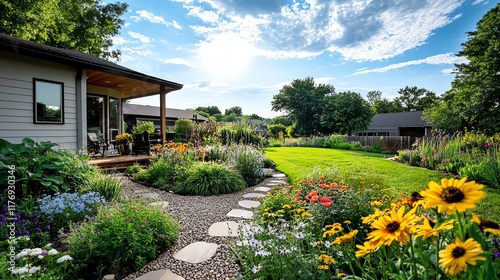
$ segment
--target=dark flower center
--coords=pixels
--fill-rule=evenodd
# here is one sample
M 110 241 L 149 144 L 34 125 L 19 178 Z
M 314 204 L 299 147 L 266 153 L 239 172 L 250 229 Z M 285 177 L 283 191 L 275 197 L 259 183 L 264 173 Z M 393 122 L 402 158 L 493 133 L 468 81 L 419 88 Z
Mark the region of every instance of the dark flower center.
M 484 220 L 486 221 L 481 221 L 480 227 L 481 226 L 483 228 L 500 229 L 500 225 L 492 221 Z
M 452 252 L 452 256 L 455 258 L 459 258 L 463 256 L 466 252 L 464 248 L 460 247 L 455 247 L 457 248 L 454 248 Z
M 441 194 L 441 198 L 445 200 L 448 203 L 455 203 L 459 202 L 463 200 L 465 196 L 463 192 L 459 189 L 455 187 L 446 187 Z
M 436 223 L 432 220 L 430 219 L 428 219 L 429 223 L 429 224 L 431 227 L 432 229 L 434 227 Z
M 397 222 L 393 222 L 389 224 L 388 224 L 386 228 L 389 232 L 393 232 L 397 231 L 400 227 L 400 224 Z

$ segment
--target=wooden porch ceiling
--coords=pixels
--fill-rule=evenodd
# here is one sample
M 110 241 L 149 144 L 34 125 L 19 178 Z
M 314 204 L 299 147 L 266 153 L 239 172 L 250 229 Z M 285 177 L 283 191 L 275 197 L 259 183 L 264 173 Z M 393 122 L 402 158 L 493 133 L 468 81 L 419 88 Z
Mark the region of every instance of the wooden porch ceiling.
M 86 73 L 87 77 L 87 84 L 92 85 L 109 88 L 119 91 L 122 99 L 130 99 L 155 95 L 159 94 L 160 90 L 160 86 L 159 84 L 127 77 L 110 73 L 94 70 L 87 69 Z M 172 87 L 165 86 L 165 92 L 167 93 L 174 90 Z

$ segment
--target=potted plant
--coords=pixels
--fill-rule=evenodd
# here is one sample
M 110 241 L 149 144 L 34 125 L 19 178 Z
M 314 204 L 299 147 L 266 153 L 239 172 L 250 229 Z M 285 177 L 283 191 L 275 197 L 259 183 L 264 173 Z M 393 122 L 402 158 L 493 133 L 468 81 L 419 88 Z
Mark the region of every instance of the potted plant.
M 123 155 L 128 155 L 130 151 L 130 144 L 133 140 L 133 138 L 131 134 L 127 133 L 123 133 L 118 135 L 115 137 L 116 144 L 120 147 L 120 153 Z

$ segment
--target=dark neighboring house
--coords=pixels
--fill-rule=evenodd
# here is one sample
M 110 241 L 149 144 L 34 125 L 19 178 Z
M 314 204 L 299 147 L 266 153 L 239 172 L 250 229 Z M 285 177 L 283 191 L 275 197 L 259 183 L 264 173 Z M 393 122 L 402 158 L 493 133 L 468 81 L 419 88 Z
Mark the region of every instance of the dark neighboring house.
M 362 131 L 358 131 L 354 134 L 357 136 L 411 136 L 415 137 L 430 136 L 432 135 L 432 125 L 421 119 L 423 111 L 413 111 L 411 112 L 390 113 L 380 114 L 376 114 L 372 119 L 367 129 Z
M 127 130 L 130 131 L 134 125 L 136 125 L 138 120 L 143 121 L 152 121 L 155 125 L 155 129 L 158 130 L 160 129 L 160 107 L 154 106 L 145 105 L 129 104 L 123 104 L 123 112 L 124 120 L 127 126 Z M 197 122 L 203 122 L 207 120 L 207 118 L 193 111 L 180 109 L 166 108 L 166 125 L 167 129 L 174 129 L 175 123 L 178 119 L 190 119 Z

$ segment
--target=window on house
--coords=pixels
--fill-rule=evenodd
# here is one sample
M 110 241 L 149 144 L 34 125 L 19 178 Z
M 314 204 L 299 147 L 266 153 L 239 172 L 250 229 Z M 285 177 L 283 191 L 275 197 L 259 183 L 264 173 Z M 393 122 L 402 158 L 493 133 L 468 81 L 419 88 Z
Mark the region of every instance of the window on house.
M 59 82 L 47 81 L 45 80 L 33 79 L 34 87 L 34 123 L 63 124 L 64 122 L 64 84 Z

